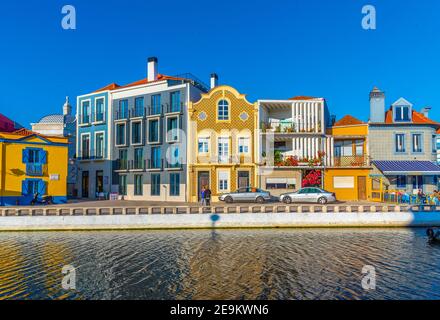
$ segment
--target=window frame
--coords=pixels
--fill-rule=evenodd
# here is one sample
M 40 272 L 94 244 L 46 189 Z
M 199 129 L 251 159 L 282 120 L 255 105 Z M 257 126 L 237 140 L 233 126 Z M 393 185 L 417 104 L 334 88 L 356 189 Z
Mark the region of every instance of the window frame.
M 151 145 L 160 144 L 161 144 L 161 124 L 160 117 L 152 117 L 147 120 L 147 144 Z M 157 140 L 155 141 L 150 141 L 150 128 L 151 124 L 150 123 L 154 121 L 157 121 L 158 125 L 157 126 Z
M 230 192 L 231 188 L 231 174 L 230 170 L 218 170 L 217 173 L 217 193 L 226 193 Z M 221 179 L 221 175 L 224 174 L 227 176 L 227 179 Z M 223 183 L 223 185 L 222 186 L 222 181 L 226 181 L 226 188 Z
M 85 159 L 90 159 L 91 155 L 91 133 L 89 132 L 85 133 L 81 133 L 80 136 L 80 146 L 81 158 L 84 159 L 83 146 L 83 141 L 84 143 L 83 137 L 88 137 L 88 157 Z
M 80 126 L 87 126 L 91 124 L 91 105 L 92 99 L 90 98 L 91 99 L 86 99 L 81 101 L 80 114 Z M 87 112 L 88 121 L 86 123 L 84 120 L 84 104 L 87 103 L 88 103 L 88 107 Z
M 144 131 L 143 124 L 143 120 L 133 120 L 135 121 L 130 121 L 130 135 L 131 145 L 135 146 L 139 146 L 143 145 L 143 140 L 144 136 L 143 131 Z M 134 137 L 133 131 L 134 127 L 135 124 L 139 124 L 140 122 L 140 127 L 139 131 L 140 135 L 139 138 L 139 142 L 135 142 L 133 141 Z
M 143 174 L 135 174 L 134 177 L 134 196 L 143 196 Z M 138 185 L 137 177 L 138 178 L 140 178 L 140 185 Z
M 205 154 L 203 155 L 209 154 L 210 150 L 210 137 L 198 137 L 197 147 L 198 153 L 199 154 Z M 200 146 L 201 140 L 205 140 L 206 144 L 206 151 L 200 151 Z M 205 143 L 203 142 L 202 142 L 203 144 Z
M 155 197 L 160 197 L 161 195 L 161 174 L 157 173 L 153 173 L 155 174 L 151 174 L 150 179 L 151 177 L 150 190 L 150 196 Z M 152 178 L 158 178 L 158 181 L 156 181 Z M 153 192 L 153 191 L 157 191 L 158 192 Z M 156 187 L 153 187 L 154 186 Z
M 169 191 L 169 195 L 173 197 L 177 197 L 180 196 L 180 183 L 181 185 L 180 173 L 170 173 L 169 178 L 170 176 Z M 173 177 L 178 177 L 178 179 L 177 180 L 173 180 Z M 174 185 L 173 187 L 173 183 L 174 181 Z M 175 183 L 178 182 L 177 184 Z
M 115 124 L 115 146 L 118 147 L 123 147 L 127 146 L 127 127 L 128 127 L 126 122 L 118 122 L 116 123 Z M 123 144 L 119 144 L 118 133 L 119 133 L 118 128 L 120 126 L 124 126 L 124 142 Z
M 176 143 L 180 142 L 180 129 L 181 131 L 180 124 L 180 115 L 169 115 L 171 116 L 166 116 L 165 120 L 166 122 L 166 142 L 169 143 Z M 176 119 L 177 123 L 177 126 L 175 130 L 176 130 L 177 134 L 176 133 L 177 138 L 175 140 L 173 139 L 169 139 L 170 135 L 170 131 L 168 126 L 169 124 L 169 120 L 172 119 Z
M 95 152 L 94 157 L 100 159 L 106 158 L 105 145 L 105 131 L 96 131 L 94 134 L 94 146 Z M 102 156 L 98 158 L 97 151 L 97 144 L 98 138 L 97 140 L 98 135 L 102 135 Z
M 223 97 L 217 101 L 216 106 L 216 118 L 217 122 L 230 122 L 231 120 L 231 104 L 230 100 L 224 97 Z M 227 105 L 226 106 L 224 105 L 220 106 L 220 103 L 224 101 Z M 225 116 L 226 113 L 224 108 L 227 107 L 227 119 Z M 222 114 L 220 117 L 220 112 L 222 109 Z
M 421 132 L 413 132 L 412 131 L 411 136 L 412 154 L 421 154 L 424 152 L 424 148 L 423 133 Z M 415 142 L 414 138 L 419 135 L 420 139 L 418 146 L 420 147 L 420 152 L 419 150 L 415 150 Z
M 106 105 L 105 107 L 106 101 L 106 97 L 104 96 L 100 97 L 96 97 L 94 100 L 95 107 L 94 110 L 94 120 L 93 124 L 100 124 L 105 123 Z M 98 100 L 99 101 L 101 101 L 102 99 L 102 120 L 97 120 L 98 111 L 97 113 Z
M 399 132 L 394 134 L 394 153 L 397 154 L 404 154 L 407 152 L 406 149 L 406 134 L 404 133 Z M 402 150 L 399 150 L 398 147 L 398 138 L 401 137 L 402 137 L 402 141 L 401 146 L 402 144 Z
M 247 136 L 240 136 L 242 137 L 238 137 L 237 150 L 238 148 L 237 153 L 241 155 L 244 154 L 250 154 L 251 150 L 251 138 Z M 247 141 L 247 145 L 242 145 L 241 141 L 244 141 L 242 140 Z M 247 147 L 247 151 L 244 151 L 244 147 Z M 240 150 L 241 147 L 243 147 L 243 151 Z

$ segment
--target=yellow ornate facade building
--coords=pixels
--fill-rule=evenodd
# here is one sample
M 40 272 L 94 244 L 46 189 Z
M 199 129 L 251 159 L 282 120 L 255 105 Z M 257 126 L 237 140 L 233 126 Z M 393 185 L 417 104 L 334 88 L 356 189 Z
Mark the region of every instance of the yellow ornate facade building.
M 212 193 L 212 200 L 217 202 L 219 194 L 235 191 L 240 188 L 249 187 L 257 187 L 256 168 L 257 136 L 258 114 L 257 105 L 247 101 L 245 96 L 232 87 L 223 85 L 215 87 L 208 93 L 203 95 L 198 102 L 190 104 L 189 109 L 188 151 L 189 167 L 189 179 L 188 198 L 193 202 L 199 201 L 202 188 L 209 187 Z

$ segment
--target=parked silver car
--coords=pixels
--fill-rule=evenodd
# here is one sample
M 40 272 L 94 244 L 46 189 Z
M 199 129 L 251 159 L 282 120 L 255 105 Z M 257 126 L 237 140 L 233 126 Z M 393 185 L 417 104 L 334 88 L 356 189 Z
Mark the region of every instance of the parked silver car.
M 231 193 L 223 194 L 219 196 L 219 200 L 227 203 L 240 202 L 250 202 L 263 203 L 267 201 L 271 200 L 271 196 L 269 192 L 260 189 L 254 188 L 241 188 L 236 191 Z
M 334 193 L 328 192 L 322 189 L 318 188 L 304 188 L 295 192 L 283 194 L 280 197 L 280 201 L 289 204 L 295 202 L 301 203 L 303 202 L 307 202 L 323 204 L 331 203 L 337 201 Z

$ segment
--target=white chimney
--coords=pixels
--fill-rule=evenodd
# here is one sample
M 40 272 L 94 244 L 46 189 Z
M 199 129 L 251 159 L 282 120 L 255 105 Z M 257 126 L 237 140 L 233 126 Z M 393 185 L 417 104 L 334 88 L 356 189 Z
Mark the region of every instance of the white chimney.
M 423 114 L 426 118 L 429 118 L 429 113 L 431 109 L 432 108 L 428 106 L 426 107 L 425 107 L 421 110 Z
M 211 74 L 211 78 L 210 85 L 211 89 L 212 89 L 218 86 L 218 75 L 216 73 L 212 73 L 214 74 Z
M 148 65 L 147 72 L 148 82 L 154 81 L 157 80 L 158 76 L 158 59 L 155 57 L 152 57 L 148 58 Z

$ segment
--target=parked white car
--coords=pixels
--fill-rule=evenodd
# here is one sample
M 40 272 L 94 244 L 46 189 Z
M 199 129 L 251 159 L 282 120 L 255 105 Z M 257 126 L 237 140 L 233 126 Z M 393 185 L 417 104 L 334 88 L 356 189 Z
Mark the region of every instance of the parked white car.
M 335 193 L 328 192 L 322 189 L 318 188 L 304 188 L 295 192 L 282 194 L 280 197 L 280 201 L 287 204 L 294 203 L 314 203 L 323 204 L 332 203 L 337 201 Z

